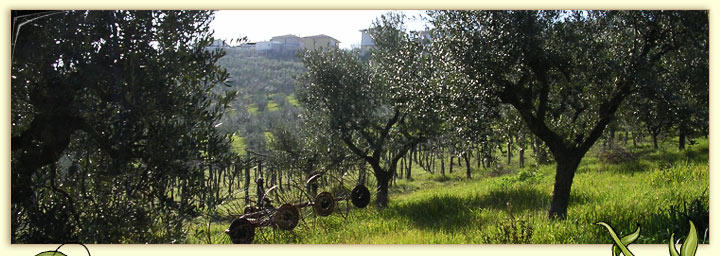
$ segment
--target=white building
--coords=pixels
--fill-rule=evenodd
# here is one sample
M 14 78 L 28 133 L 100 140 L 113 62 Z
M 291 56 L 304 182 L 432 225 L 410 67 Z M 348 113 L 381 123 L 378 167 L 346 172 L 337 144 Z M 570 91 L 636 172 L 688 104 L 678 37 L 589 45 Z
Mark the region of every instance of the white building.
M 361 50 L 368 50 L 374 46 L 374 41 L 368 32 L 367 28 L 362 30 L 360 30 L 361 34 L 361 42 L 360 46 Z
M 279 49 L 280 42 L 272 41 L 261 41 L 263 42 L 259 42 L 255 43 L 255 50 L 258 52 L 267 52 L 271 51 L 275 49 Z
M 322 34 L 319 35 L 309 36 L 302 38 L 304 42 L 304 49 L 309 50 L 313 50 L 333 48 L 339 48 L 340 41 L 332 37 Z
M 229 45 L 224 42 L 226 41 L 220 40 L 215 40 L 206 48 L 208 49 L 225 48 L 231 47 Z
M 276 45 L 280 47 L 278 50 L 283 53 L 291 53 L 293 54 L 300 50 L 304 49 L 304 43 L 303 39 L 297 36 L 288 34 L 288 35 L 277 36 L 272 38 L 271 41 L 277 43 Z

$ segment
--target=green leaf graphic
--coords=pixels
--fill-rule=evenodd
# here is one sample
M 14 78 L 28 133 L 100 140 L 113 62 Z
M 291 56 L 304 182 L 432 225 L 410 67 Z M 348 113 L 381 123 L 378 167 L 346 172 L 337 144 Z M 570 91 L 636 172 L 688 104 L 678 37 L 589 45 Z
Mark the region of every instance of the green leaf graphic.
M 682 244 L 680 252 L 681 256 L 694 256 L 696 252 L 698 245 L 698 238 L 696 229 L 693 222 L 691 220 L 690 223 L 690 230 L 686 239 Z
M 690 229 L 687 237 L 683 243 L 679 254 L 677 250 L 674 243 L 674 232 L 671 236 L 669 243 L 669 248 L 671 256 L 695 256 L 696 251 L 698 246 L 698 238 L 696 229 L 693 222 L 690 220 Z
M 606 223 L 602 222 L 595 223 L 604 226 L 609 232 L 613 240 L 623 254 L 623 255 L 628 256 L 633 256 L 635 255 L 631 253 L 623 242 L 617 235 L 611 226 Z M 633 238 L 630 236 L 634 235 L 632 234 L 627 237 Z M 639 229 L 637 231 L 639 236 Z M 613 246 L 613 253 L 615 251 Z
M 640 226 L 638 226 L 635 232 L 620 239 L 622 243 L 623 244 L 627 246 L 631 243 L 632 243 L 638 239 L 640 232 Z M 613 245 L 613 248 L 612 248 L 614 256 L 618 256 L 621 252 L 620 248 L 616 245 Z
M 56 251 L 46 251 L 38 254 L 35 256 L 68 256 L 64 254 L 64 253 Z
M 669 247 L 670 255 L 673 256 L 679 256 L 679 251 L 678 253 L 676 246 L 675 248 L 674 239 L 674 232 L 672 235 L 671 233 L 671 237 L 669 241 Z

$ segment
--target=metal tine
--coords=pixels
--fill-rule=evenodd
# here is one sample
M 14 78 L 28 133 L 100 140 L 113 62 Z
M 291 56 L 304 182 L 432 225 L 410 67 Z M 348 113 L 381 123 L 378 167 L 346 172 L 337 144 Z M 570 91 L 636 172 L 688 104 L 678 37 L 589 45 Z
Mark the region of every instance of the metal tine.
M 325 174 L 325 172 L 320 172 L 322 173 L 318 173 L 312 176 L 307 180 L 305 185 L 308 185 L 316 179 L 321 176 Z

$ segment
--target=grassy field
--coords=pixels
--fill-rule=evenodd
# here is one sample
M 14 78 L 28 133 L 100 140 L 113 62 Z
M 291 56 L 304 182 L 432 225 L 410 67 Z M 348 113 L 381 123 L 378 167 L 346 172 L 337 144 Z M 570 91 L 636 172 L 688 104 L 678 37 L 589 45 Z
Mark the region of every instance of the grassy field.
M 574 179 L 567 219 L 558 222 L 546 219 L 554 178 L 554 165 L 529 165 L 525 168 L 504 167 L 513 171 L 504 175 L 493 175 L 491 170 L 473 169 L 473 179 L 464 179 L 465 167 L 456 167 L 454 172 L 442 177 L 437 173 L 431 174 L 419 169 L 413 169 L 413 180 L 397 180 L 391 188 L 389 207 L 380 211 L 372 207 L 357 209 L 353 207 L 348 211 L 346 202 L 339 202 L 339 209 L 329 217 L 317 217 L 308 209 L 303 209 L 301 221 L 293 231 L 285 231 L 268 228 L 257 228 L 254 243 L 318 243 L 381 244 L 471 243 L 475 244 L 496 243 L 536 243 L 540 244 L 571 243 L 610 243 L 608 232 L 594 223 L 601 221 L 609 223 L 622 235 L 632 233 L 639 223 L 642 229 L 637 243 L 666 243 L 672 232 L 683 234 L 689 229 L 683 214 L 695 217 L 708 207 L 709 166 L 707 140 L 680 152 L 668 143 L 666 149 L 657 151 L 647 146 L 637 148 L 630 146 L 625 150 L 604 151 L 596 148 L 589 152 L 581 164 Z M 226 215 L 240 208 L 237 199 L 219 207 L 214 218 L 199 218 L 188 226 L 189 236 L 188 243 L 230 243 L 229 239 L 222 231 L 227 228 L 232 218 Z M 704 236 L 704 228 L 699 228 L 701 243 Z
M 241 137 L 236 134 L 233 134 L 232 137 L 232 145 L 233 151 L 239 155 L 245 155 L 246 153 L 245 149 L 246 147 L 245 141 L 245 137 Z

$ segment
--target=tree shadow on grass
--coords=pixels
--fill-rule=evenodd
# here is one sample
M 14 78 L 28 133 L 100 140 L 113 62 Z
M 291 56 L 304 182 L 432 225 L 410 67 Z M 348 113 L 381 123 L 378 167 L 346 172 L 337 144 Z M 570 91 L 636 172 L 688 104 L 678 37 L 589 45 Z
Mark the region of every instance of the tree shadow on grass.
M 640 173 L 648 171 L 652 169 L 651 165 L 645 162 L 637 160 L 629 161 L 613 165 L 604 166 L 602 171 L 609 171 L 620 174 L 627 174 Z
M 536 210 L 545 208 L 551 195 L 539 191 L 533 188 L 523 187 L 513 187 L 511 188 L 500 188 L 483 195 L 477 194 L 469 196 L 462 196 L 446 194 L 430 196 L 424 199 L 407 202 L 388 209 L 390 214 L 408 219 L 413 225 L 419 228 L 425 229 L 449 231 L 454 231 L 466 226 L 476 225 L 480 225 L 476 212 L 484 209 L 503 210 L 508 210 L 508 201 L 512 206 L 512 211 L 517 212 L 529 210 Z
M 708 163 L 709 159 L 709 151 L 707 147 L 697 146 L 691 148 L 686 151 L 677 152 L 669 151 L 665 151 L 648 154 L 645 158 L 650 161 L 654 162 L 658 162 L 666 167 L 676 165 L 676 164 L 685 162 L 697 164 Z
M 651 147 L 643 148 L 626 152 L 621 147 L 614 150 L 607 150 L 611 153 L 596 153 L 598 159 L 601 159 L 599 165 L 590 164 L 589 166 L 580 166 L 577 173 L 583 173 L 588 171 L 599 172 L 612 172 L 620 174 L 631 174 L 653 170 L 655 168 L 666 169 L 681 164 L 708 164 L 709 152 L 707 145 L 698 145 L 694 146 L 688 146 L 687 150 L 680 151 L 668 150 L 659 151 Z M 629 155 L 628 159 L 623 159 L 615 155 Z

